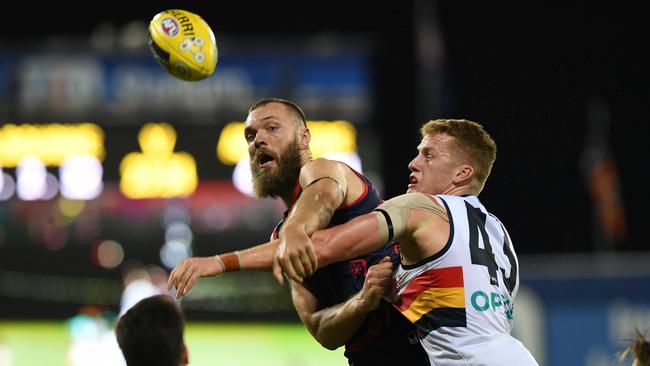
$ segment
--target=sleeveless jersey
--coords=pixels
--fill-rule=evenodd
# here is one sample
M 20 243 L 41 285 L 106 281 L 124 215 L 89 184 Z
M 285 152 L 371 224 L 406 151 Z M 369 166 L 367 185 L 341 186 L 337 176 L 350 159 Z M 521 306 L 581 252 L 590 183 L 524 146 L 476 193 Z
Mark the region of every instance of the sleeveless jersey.
M 387 302 L 383 300 L 378 308 L 368 314 L 364 322 L 346 344 L 345 355 L 352 366 L 376 365 L 395 362 L 401 365 L 430 365 L 423 347 L 419 344 L 415 327 Z M 335 263 L 319 269 L 311 276 L 304 279 L 303 284 L 318 300 L 320 308 L 330 307 L 346 301 L 363 288 L 366 273 L 368 268 L 388 255 L 396 268 L 399 262 L 399 249 L 396 243 L 391 243 L 369 254 L 346 261 Z M 364 192 L 357 200 L 346 206 L 342 206 L 335 210 L 328 227 L 344 223 L 357 216 L 371 212 L 383 201 L 370 181 L 350 167 L 362 180 L 365 187 Z M 277 239 L 284 218 L 273 231 L 272 238 Z M 288 214 L 289 210 L 285 214 L 285 219 Z
M 383 247 L 367 255 L 347 261 L 335 263 L 319 269 L 311 276 L 305 279 L 303 283 L 318 299 L 321 307 L 329 307 L 346 301 L 363 287 L 366 272 L 368 267 L 378 262 L 385 256 L 390 256 L 397 264 L 399 260 L 399 251 L 395 243 Z M 358 199 L 346 206 L 342 206 L 334 211 L 328 227 L 344 223 L 357 216 L 371 212 L 383 201 L 370 181 L 362 175 L 354 171 L 364 181 L 364 192 Z M 272 238 L 276 240 L 284 219 L 275 228 Z M 285 218 L 288 214 L 289 210 L 286 211 Z
M 396 291 L 390 296 L 394 306 L 417 327 L 420 338 L 432 365 L 454 366 L 458 365 L 519 366 L 538 365 L 522 343 L 509 335 L 512 329 L 514 299 L 518 289 L 518 262 L 509 235 L 500 221 L 486 210 L 477 197 L 438 195 L 448 213 L 450 228 L 450 237 L 441 251 L 412 265 L 400 265 L 395 273 Z

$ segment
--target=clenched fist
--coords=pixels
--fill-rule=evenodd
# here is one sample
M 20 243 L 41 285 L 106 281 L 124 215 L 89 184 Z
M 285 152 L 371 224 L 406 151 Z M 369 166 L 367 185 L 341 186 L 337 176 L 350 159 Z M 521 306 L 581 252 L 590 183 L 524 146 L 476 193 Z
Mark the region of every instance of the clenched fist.
M 394 288 L 393 273 L 393 265 L 389 257 L 384 257 L 381 261 L 369 268 L 366 276 L 363 288 L 356 296 L 357 300 L 361 302 L 363 307 L 369 311 L 377 308 L 383 296 L 391 292 Z

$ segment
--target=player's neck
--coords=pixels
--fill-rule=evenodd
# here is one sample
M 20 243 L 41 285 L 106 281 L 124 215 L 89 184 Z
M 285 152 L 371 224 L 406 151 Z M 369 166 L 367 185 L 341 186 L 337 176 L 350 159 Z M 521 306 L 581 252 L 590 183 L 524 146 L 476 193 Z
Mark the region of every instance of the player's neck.
M 477 195 L 472 188 L 468 185 L 453 185 L 446 190 L 441 194 L 447 195 L 462 196 L 473 195 Z
M 310 162 L 313 161 L 312 155 L 310 149 L 305 149 L 307 150 L 302 151 L 300 155 L 300 161 L 301 167 L 304 166 Z

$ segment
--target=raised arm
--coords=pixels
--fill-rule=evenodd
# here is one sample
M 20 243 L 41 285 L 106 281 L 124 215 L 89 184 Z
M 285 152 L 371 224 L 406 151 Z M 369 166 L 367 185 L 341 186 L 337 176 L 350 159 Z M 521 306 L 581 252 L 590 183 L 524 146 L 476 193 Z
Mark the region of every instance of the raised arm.
M 306 164 L 301 168 L 300 183 L 303 188 L 301 195 L 294 204 L 280 232 L 280 242 L 276 256 L 276 261 L 286 263 L 291 262 L 293 267 L 307 276 L 312 274 L 319 265 L 311 241 L 310 236 L 317 230 L 327 226 L 335 210 L 345 202 L 349 192 L 355 197 L 360 195 L 362 181 L 348 167 L 341 163 L 325 159 L 317 159 Z M 357 180 L 356 184 L 351 184 L 350 180 Z

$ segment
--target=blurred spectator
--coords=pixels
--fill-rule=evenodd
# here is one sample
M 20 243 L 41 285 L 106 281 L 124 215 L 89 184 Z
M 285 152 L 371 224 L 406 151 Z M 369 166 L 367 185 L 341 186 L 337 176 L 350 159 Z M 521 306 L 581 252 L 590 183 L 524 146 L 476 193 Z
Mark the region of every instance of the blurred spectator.
M 183 313 L 174 299 L 167 295 L 157 295 L 142 300 L 129 309 L 118 321 L 115 330 L 117 341 L 129 366 L 147 366 L 151 365 L 162 366 L 169 366 L 186 365 L 188 361 L 188 355 L 183 336 L 185 322 Z
M 0 366 L 8 365 L 12 365 L 12 355 L 11 350 L 8 345 L 9 344 L 6 344 L 4 339 L 0 337 Z
M 151 282 L 158 290 L 162 294 L 167 292 L 167 282 L 169 273 L 163 268 L 157 265 L 148 265 L 146 268 Z
M 78 313 L 68 321 L 68 325 L 71 341 L 68 351 L 67 360 L 68 365 L 73 366 L 115 366 L 124 365 L 125 363 L 115 339 L 112 325 L 114 320 L 115 314 L 106 312 L 98 307 L 89 305 L 81 308 Z
M 152 296 L 164 293 L 164 289 L 154 284 L 148 270 L 142 263 L 135 261 L 126 262 L 122 270 L 123 281 L 124 289 L 121 297 L 119 317 L 120 316 L 124 315 L 128 309 L 129 309 L 142 299 Z M 158 276 L 157 271 L 153 271 L 157 279 Z

